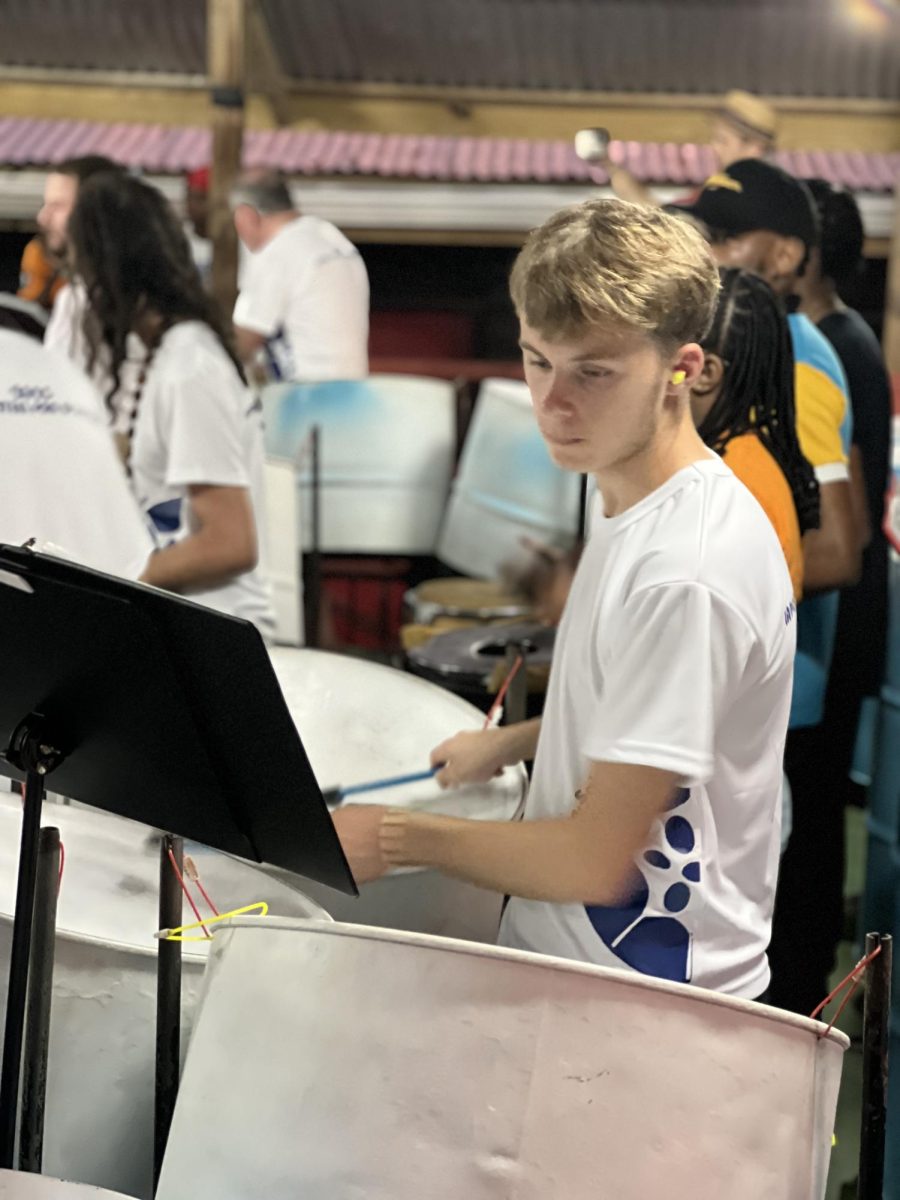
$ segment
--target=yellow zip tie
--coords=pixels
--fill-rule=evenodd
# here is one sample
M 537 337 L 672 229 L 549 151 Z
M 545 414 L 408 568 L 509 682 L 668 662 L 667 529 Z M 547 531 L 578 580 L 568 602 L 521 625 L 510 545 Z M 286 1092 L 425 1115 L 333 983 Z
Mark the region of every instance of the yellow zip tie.
M 195 942 L 211 940 L 207 937 L 185 937 L 184 934 L 196 929 L 211 925 L 217 922 L 258 910 L 260 910 L 260 916 L 267 916 L 268 906 L 266 902 L 257 902 L 201 921 L 175 928 L 158 930 L 153 936 L 158 940 L 167 940 L 183 942 Z

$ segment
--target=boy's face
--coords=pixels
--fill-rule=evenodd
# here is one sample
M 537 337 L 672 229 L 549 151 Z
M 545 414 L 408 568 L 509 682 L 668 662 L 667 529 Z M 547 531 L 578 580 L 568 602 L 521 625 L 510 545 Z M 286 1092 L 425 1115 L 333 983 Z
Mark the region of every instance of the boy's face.
M 667 406 L 680 403 L 671 391 L 671 375 L 681 351 L 666 357 L 656 343 L 647 336 L 633 331 L 609 334 L 597 329 L 573 340 L 549 340 L 522 320 L 520 343 L 523 353 L 526 382 L 530 389 L 539 428 L 554 462 L 565 469 L 594 474 L 617 468 L 648 449 L 656 437 Z

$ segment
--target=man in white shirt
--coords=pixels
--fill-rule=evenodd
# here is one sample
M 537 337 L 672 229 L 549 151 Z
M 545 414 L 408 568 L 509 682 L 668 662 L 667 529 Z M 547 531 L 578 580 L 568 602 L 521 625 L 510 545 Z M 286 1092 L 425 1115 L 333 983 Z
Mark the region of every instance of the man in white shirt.
M 127 578 L 138 579 L 155 547 L 148 527 L 142 518 L 109 435 L 107 418 L 96 390 L 78 368 L 26 336 L 0 329 L 0 540 L 17 545 L 35 537 L 39 548 L 49 542 L 53 549 L 85 565 Z
M 561 622 L 543 720 L 477 734 L 458 734 L 433 750 L 432 761 L 445 787 L 486 778 L 526 756 L 536 759 L 523 822 L 481 822 L 363 805 L 337 811 L 336 824 L 358 880 L 374 878 L 393 866 L 426 865 L 509 895 L 499 936 L 504 945 L 695 984 L 752 1000 L 765 994 L 770 974 L 766 957 L 778 864 L 783 750 L 790 703 L 795 627 L 792 585 L 778 540 L 762 508 L 725 465 L 702 444 L 690 416 L 689 393 L 705 362 L 700 344 L 715 310 L 719 275 L 697 231 L 662 211 L 601 199 L 558 213 L 530 237 L 514 268 L 511 285 L 537 421 L 554 461 L 566 469 L 593 474 L 604 503 L 581 559 Z
M 240 240 L 251 254 L 245 268 L 233 316 L 239 354 L 246 363 L 264 351 L 270 375 L 279 381 L 315 381 L 364 378 L 368 372 L 369 283 L 365 265 L 357 249 L 335 226 L 318 217 L 299 215 L 283 178 L 275 172 L 259 171 L 246 174 L 231 194 L 235 225 Z
M 68 221 L 76 202 L 81 184 L 94 175 L 123 170 L 120 165 L 102 155 L 88 155 L 66 160 L 55 165 L 45 180 L 43 203 L 37 215 L 37 221 L 50 252 L 64 259 L 68 251 Z M 82 366 L 86 366 L 86 351 L 83 340 L 82 326 L 86 304 L 83 286 L 79 281 L 71 281 L 57 295 L 44 337 L 44 344 L 50 349 L 58 350 Z

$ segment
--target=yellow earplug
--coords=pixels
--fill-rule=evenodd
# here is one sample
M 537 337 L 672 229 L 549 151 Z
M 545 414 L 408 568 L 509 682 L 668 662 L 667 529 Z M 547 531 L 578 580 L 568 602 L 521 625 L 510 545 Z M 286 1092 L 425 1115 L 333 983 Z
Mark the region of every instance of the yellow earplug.
M 686 373 L 683 369 L 678 371 L 674 372 L 671 378 L 671 383 L 676 386 L 683 384 L 686 378 Z

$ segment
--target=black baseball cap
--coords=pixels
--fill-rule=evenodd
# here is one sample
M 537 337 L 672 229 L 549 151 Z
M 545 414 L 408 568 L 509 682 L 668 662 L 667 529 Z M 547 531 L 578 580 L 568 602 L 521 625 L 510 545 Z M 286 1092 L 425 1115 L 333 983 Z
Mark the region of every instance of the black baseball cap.
M 669 211 L 688 214 L 712 229 L 729 235 L 764 230 L 799 239 L 809 248 L 818 243 L 818 219 L 813 199 L 805 184 L 771 163 L 758 159 L 743 159 L 709 178 L 696 198 L 685 204 L 673 204 Z

